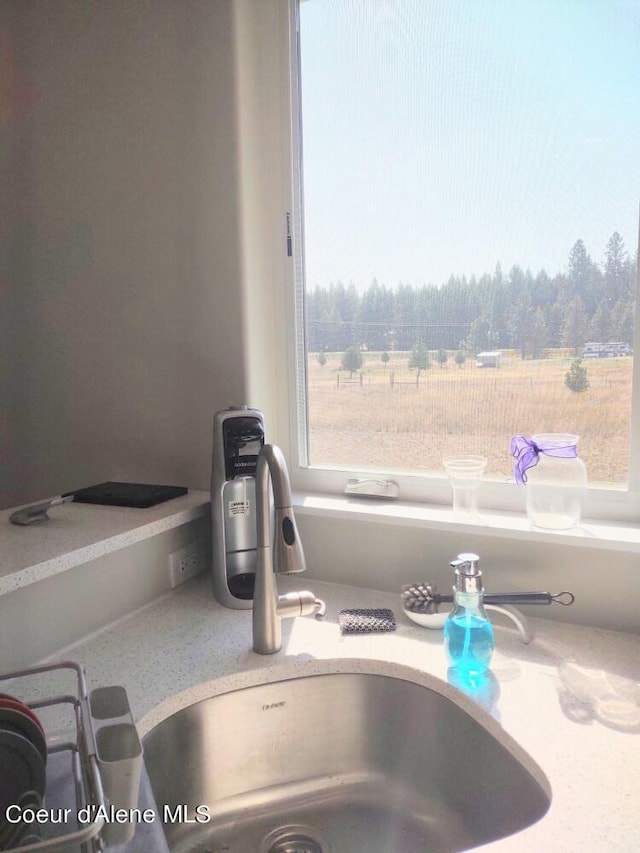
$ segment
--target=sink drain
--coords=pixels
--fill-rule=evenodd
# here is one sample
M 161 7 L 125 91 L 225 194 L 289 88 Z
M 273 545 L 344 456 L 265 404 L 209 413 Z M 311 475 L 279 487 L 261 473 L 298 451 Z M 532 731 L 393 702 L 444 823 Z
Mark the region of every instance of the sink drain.
M 270 847 L 269 853 L 322 853 L 322 848 L 311 838 L 303 836 L 297 836 L 279 841 Z
M 273 831 L 264 839 L 259 853 L 331 853 L 329 845 L 321 839 L 311 828 L 304 826 L 288 826 L 279 828 Z

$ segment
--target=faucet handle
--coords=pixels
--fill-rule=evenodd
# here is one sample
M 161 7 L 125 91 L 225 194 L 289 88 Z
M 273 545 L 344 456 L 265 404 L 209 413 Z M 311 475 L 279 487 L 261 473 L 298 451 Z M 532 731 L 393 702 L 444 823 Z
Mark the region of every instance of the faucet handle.
M 288 593 L 278 596 L 277 609 L 278 615 L 282 618 L 301 616 L 309 615 L 315 613 L 317 618 L 323 618 L 326 612 L 326 605 L 323 601 L 319 599 L 310 591 L 305 590 Z

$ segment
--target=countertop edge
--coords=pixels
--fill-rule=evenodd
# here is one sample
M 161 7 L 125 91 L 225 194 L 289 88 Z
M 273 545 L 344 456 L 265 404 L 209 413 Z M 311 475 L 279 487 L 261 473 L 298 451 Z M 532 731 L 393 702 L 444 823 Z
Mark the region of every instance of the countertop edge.
M 40 561 L 4 575 L 0 576 L 0 596 L 4 595 L 43 580 L 65 572 L 73 568 L 175 528 L 206 515 L 209 509 L 209 492 L 192 491 L 184 497 L 176 499 L 181 504 L 177 509 L 175 504 L 168 506 L 173 502 L 154 508 L 158 514 L 164 506 L 165 513 L 141 524 L 126 525 L 118 532 L 107 535 L 102 539 L 59 553 L 48 559 Z M 28 532 L 29 528 L 24 528 L 24 534 Z

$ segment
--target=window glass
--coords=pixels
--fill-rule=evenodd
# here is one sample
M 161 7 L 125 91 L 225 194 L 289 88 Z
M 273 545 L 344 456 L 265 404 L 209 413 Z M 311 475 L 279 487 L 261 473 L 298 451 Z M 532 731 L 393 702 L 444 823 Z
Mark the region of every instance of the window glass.
M 577 434 L 591 483 L 623 487 L 629 478 L 640 171 L 640 5 L 626 0 L 308 0 L 300 5 L 300 97 L 304 239 L 303 283 L 305 330 L 304 373 L 306 408 L 303 446 L 308 465 L 418 471 L 440 471 L 445 454 L 480 453 L 488 457 L 487 478 L 511 478 L 510 436 L 560 432 Z

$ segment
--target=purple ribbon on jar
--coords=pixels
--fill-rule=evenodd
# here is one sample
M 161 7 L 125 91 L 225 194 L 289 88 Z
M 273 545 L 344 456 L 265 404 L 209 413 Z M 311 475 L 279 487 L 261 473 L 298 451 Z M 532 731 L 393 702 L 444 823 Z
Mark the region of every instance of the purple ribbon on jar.
M 523 436 L 514 436 L 511 440 L 511 454 L 516 460 L 514 466 L 514 473 L 517 484 L 521 485 L 527 482 L 526 470 L 538 464 L 540 453 L 557 458 L 577 458 L 577 444 L 559 445 L 557 441 L 542 441 L 536 442 Z

